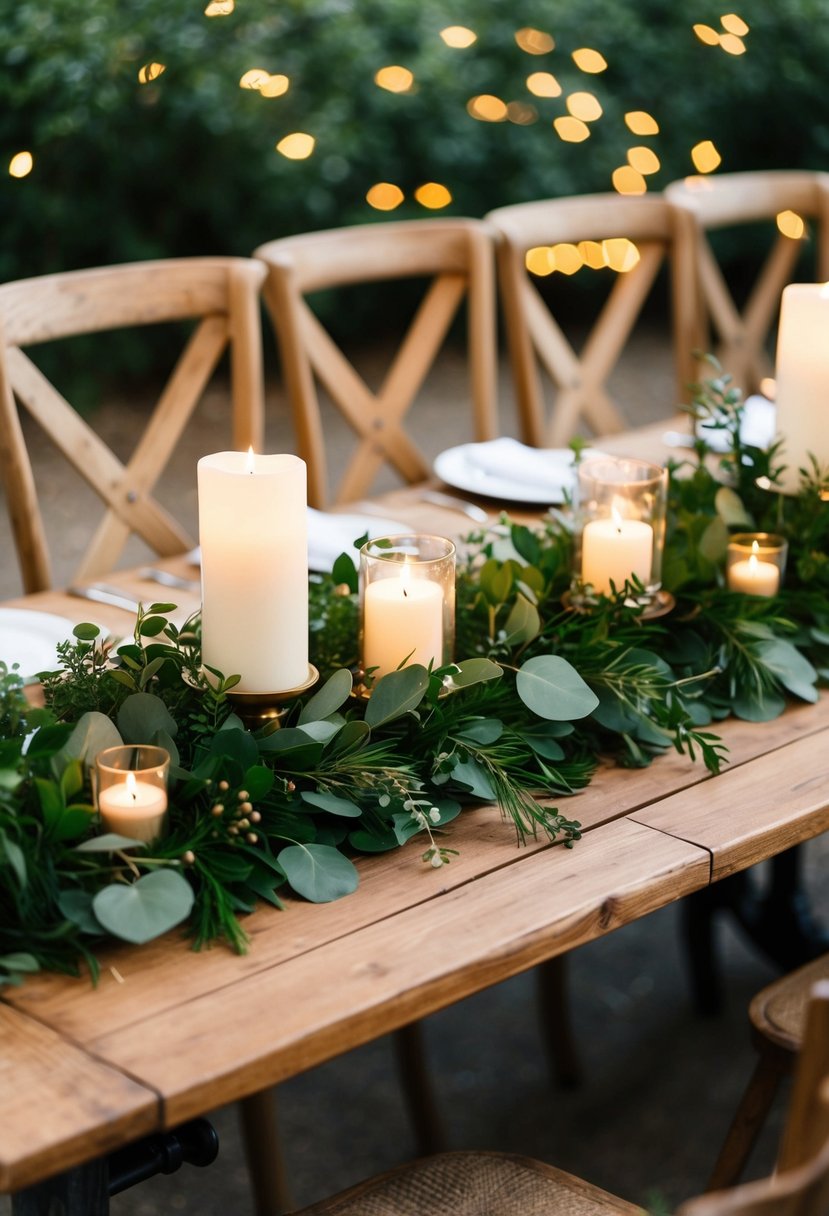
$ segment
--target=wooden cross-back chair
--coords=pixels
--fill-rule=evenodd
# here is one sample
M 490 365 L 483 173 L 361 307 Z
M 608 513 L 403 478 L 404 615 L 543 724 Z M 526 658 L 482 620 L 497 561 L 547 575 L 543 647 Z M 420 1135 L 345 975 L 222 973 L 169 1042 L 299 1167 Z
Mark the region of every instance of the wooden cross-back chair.
M 426 479 L 430 464 L 404 429 L 404 418 L 442 346 L 463 299 L 467 298 L 468 348 L 474 438 L 484 441 L 496 434 L 496 355 L 493 254 L 489 230 L 481 221 L 461 219 L 428 219 L 371 224 L 305 234 L 267 242 L 254 252 L 270 269 L 264 291 L 278 337 L 285 381 L 294 414 L 299 454 L 307 461 L 309 503 L 320 509 L 330 502 L 323 426 L 317 392 L 318 379 L 357 435 L 358 442 L 334 500 L 344 502 L 364 496 L 382 465 L 390 464 L 407 484 Z M 378 393 L 372 392 L 313 312 L 305 297 L 310 293 L 338 287 L 414 278 L 432 280 Z
M 662 265 L 674 256 L 673 219 L 670 208 L 661 198 L 599 194 L 536 201 L 497 208 L 484 218 L 498 230 L 498 270 L 502 305 L 510 351 L 516 397 L 525 441 L 535 446 L 564 444 L 574 435 L 581 416 L 595 434 L 617 432 L 625 426 L 624 416 L 607 388 L 607 382 L 639 317 Z M 616 279 L 579 355 L 542 297 L 525 263 L 529 250 L 557 245 L 626 237 L 638 249 L 639 259 L 630 271 L 601 271 L 616 274 Z M 543 366 L 557 390 L 551 418 L 547 420 L 539 366 Z M 676 351 L 691 337 L 674 328 L 673 339 Z M 683 268 L 676 267 L 672 280 L 674 293 Z M 678 400 L 683 398 L 683 385 L 677 382 Z
M 233 446 L 261 450 L 264 420 L 259 292 L 265 273 L 261 263 L 251 259 L 218 257 L 152 261 L 59 273 L 0 285 L 0 467 L 26 593 L 51 587 L 49 555 L 32 467 L 18 411 L 19 404 L 39 423 L 46 435 L 103 500 L 107 510 L 76 572 L 77 579 L 89 579 L 113 569 L 129 534 L 137 534 L 161 557 L 188 550 L 195 541 L 153 498 L 152 491 L 226 348 L 230 350 Z M 124 465 L 38 368 L 27 348 L 60 339 L 124 328 L 190 320 L 197 322 L 130 459 Z
M 693 332 L 693 340 L 683 353 L 683 376 L 689 381 L 699 380 L 701 370 L 693 352 L 713 352 L 739 388 L 747 394 L 759 389 L 764 378 L 773 375 L 773 346 L 782 290 L 795 276 L 805 240 L 811 241 L 813 281 L 829 280 L 829 173 L 774 170 L 740 172 L 688 179 L 668 184 L 663 195 L 677 211 L 677 236 L 687 265 L 693 268 L 687 290 L 677 304 L 681 312 L 681 324 Z M 716 230 L 733 231 L 749 223 L 757 229 L 758 269 L 745 301 L 738 306 L 730 283 L 708 234 Z M 774 222 L 778 214 L 791 210 L 807 225 L 802 239 L 785 235 Z
M 488 1152 L 443 1153 L 404 1165 L 304 1209 L 294 1216 L 436 1216 L 451 1210 L 457 1216 L 476 1216 L 497 1212 L 499 1216 L 556 1216 L 563 1212 L 589 1216 L 640 1216 L 643 1209 L 568 1173 L 531 1158 Z M 676 1216 L 825 1216 L 829 1206 L 829 980 L 814 987 L 802 1047 L 775 1176 L 690 1200 L 679 1208 Z

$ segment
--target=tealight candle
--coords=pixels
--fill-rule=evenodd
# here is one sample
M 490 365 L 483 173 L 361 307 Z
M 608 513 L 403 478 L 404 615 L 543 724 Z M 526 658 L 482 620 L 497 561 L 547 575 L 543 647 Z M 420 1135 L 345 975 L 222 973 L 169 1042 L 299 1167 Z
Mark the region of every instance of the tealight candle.
M 283 692 L 298 687 L 308 679 L 308 593 L 306 466 L 297 456 L 226 452 L 203 457 L 198 463 L 199 514 L 202 584 L 202 662 L 226 675 L 241 675 L 236 691 L 243 693 Z
M 785 567 L 787 544 L 784 538 L 766 533 L 747 533 L 733 535 L 728 545 L 726 578 L 728 589 L 746 594 L 767 597 L 776 595 L 779 591 Z
M 362 547 L 360 567 L 363 668 L 374 681 L 408 663 L 441 666 L 451 660 L 454 629 L 454 545 L 442 537 L 402 535 L 369 541 Z
M 596 593 L 610 594 L 611 581 L 619 592 L 634 575 L 645 587 L 650 579 L 653 556 L 653 527 L 644 521 L 623 518 L 616 513 L 615 517 L 593 520 L 585 524 L 582 539 L 582 579 L 585 584 L 591 584 Z
M 161 747 L 119 745 L 100 752 L 96 758 L 97 804 L 103 826 L 109 831 L 148 843 L 161 835 L 164 829 L 168 804 L 166 784 L 170 761 L 169 753 Z

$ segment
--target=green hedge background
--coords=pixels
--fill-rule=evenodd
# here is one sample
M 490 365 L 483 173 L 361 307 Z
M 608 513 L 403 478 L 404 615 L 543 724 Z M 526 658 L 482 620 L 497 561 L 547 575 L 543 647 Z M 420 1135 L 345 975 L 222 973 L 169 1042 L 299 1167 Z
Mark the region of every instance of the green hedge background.
M 215 252 L 247 254 L 261 241 L 300 230 L 380 220 L 364 199 L 375 181 L 395 182 L 407 201 L 387 218 L 429 215 L 412 197 L 416 186 L 429 179 L 447 185 L 454 199 L 446 214 L 481 215 L 494 206 L 537 197 L 607 190 L 631 143 L 650 144 L 663 167 L 648 183 L 652 191 L 692 171 L 690 148 L 710 138 L 723 156 L 721 169 L 825 167 L 829 159 L 829 91 L 824 87 L 829 44 L 827 0 L 777 0 L 736 10 L 750 23 L 744 56 L 701 44 L 691 29 L 696 21 L 718 28 L 726 6 L 709 0 L 425 0 L 239 0 L 229 16 L 207 18 L 203 0 L 18 0 L 0 24 L 0 200 L 0 279 L 142 258 Z M 605 111 L 584 144 L 563 144 L 552 129 L 552 118 L 566 112 L 564 98 L 538 99 L 527 93 L 526 75 L 537 70 L 553 71 L 564 89 L 596 93 Z M 479 92 L 536 105 L 540 120 L 529 126 L 475 121 L 465 110 L 468 99 Z M 238 86 L 242 73 L 253 66 L 290 77 L 289 92 L 271 100 Z M 415 73 L 413 92 L 394 95 L 373 84 L 378 67 L 400 63 Z M 280 137 L 297 129 L 315 135 L 316 152 L 306 161 L 289 161 L 274 150 Z M 520 50 L 513 35 L 525 25 L 552 33 L 556 49 L 538 57 Z M 646 109 L 661 123 L 658 137 L 632 137 L 622 119 L 630 109 Z M 599 76 L 576 69 L 570 52 L 585 45 L 601 51 L 610 66 Z M 447 48 L 438 33 L 449 24 L 468 24 L 479 37 L 466 51 Z M 12 155 L 30 150 L 36 161 L 30 175 L 16 180 L 4 172 Z M 139 85 L 138 69 L 154 60 L 167 68 L 154 84 Z

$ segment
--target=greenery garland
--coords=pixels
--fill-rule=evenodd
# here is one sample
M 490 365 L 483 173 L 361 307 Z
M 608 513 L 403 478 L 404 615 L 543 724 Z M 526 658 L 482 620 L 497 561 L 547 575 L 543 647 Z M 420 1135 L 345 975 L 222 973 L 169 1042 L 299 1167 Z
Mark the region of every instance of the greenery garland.
M 0 986 L 41 968 L 98 975 L 94 949 L 109 936 L 140 944 L 181 923 L 195 948 L 219 940 L 242 952 L 247 941 L 241 918 L 261 899 L 279 907 L 282 886 L 314 902 L 340 898 L 358 886 L 353 855 L 394 849 L 417 837 L 423 861 L 440 867 L 453 857 L 448 826 L 464 806 L 496 801 L 521 841 L 540 832 L 569 846 L 579 839 L 579 824 L 550 804 L 586 786 L 601 755 L 639 767 L 673 746 L 718 772 L 726 751 L 711 726 L 729 714 L 764 721 L 781 713 L 789 695 L 813 702 L 829 671 L 829 510 L 826 475 L 816 467 L 801 471 L 802 491 L 794 498 L 775 494 L 780 451 L 745 446 L 739 437 L 744 403 L 722 374 L 698 388 L 692 412 L 696 421 L 728 434 L 729 450 L 712 473 L 709 445 L 700 438 L 689 460 L 671 464 L 668 533 L 662 581 L 678 600 L 670 618 L 645 619 L 626 588 L 579 613 L 561 606 L 572 572 L 572 515 L 555 510 L 535 529 L 502 518 L 498 526 L 470 536 L 457 583 L 457 663 L 434 671 L 413 664 L 378 680 L 368 700 L 353 697 L 351 670 L 358 664 L 356 564 L 344 553 L 330 574 L 310 580 L 311 658 L 323 676 L 318 690 L 294 703 L 285 726 L 250 731 L 233 711 L 232 690 L 238 678 L 201 671 L 197 619 L 178 629 L 168 617 L 175 605 L 159 603 L 138 609 L 133 641 L 113 647 L 92 624 L 76 627 L 74 640 L 58 646 L 58 668 L 42 675 L 46 708 L 30 708 L 19 676 L 0 663 Z M 89 768 L 101 748 L 120 742 L 162 744 L 173 756 L 169 831 L 150 847 L 101 831 L 90 791 Z M 785 588 L 774 598 L 748 597 L 725 588 L 723 569 L 729 529 L 782 531 L 791 549 Z

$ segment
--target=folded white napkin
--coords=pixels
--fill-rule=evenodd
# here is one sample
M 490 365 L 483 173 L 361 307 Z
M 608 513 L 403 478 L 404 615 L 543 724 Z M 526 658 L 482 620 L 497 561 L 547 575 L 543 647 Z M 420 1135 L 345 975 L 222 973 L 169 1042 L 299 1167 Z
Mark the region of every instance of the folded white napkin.
M 537 489 L 542 497 L 554 496 L 560 499 L 564 490 L 571 488 L 574 482 L 574 452 L 570 449 L 542 449 L 530 447 L 512 438 L 503 437 L 492 441 L 467 445 L 464 451 L 466 464 L 480 479 L 480 492 L 486 494 L 486 480 L 490 479 L 501 487 L 504 483 L 511 484 L 523 492 Z
M 355 540 L 366 533 L 371 538 L 410 532 L 411 528 L 400 522 L 376 517 L 356 514 L 342 514 L 322 512 L 308 507 L 308 557 L 310 570 L 322 572 L 330 572 L 337 557 L 346 551 L 357 565 L 357 552 L 352 545 Z
M 762 395 L 752 395 L 746 399 L 740 434 L 743 443 L 766 450 L 774 440 L 776 427 L 776 405 Z M 704 436 L 711 449 L 718 452 L 728 451 L 730 447 L 730 437 L 727 432 L 720 430 L 712 430 L 704 424 L 699 427 L 700 436 Z

